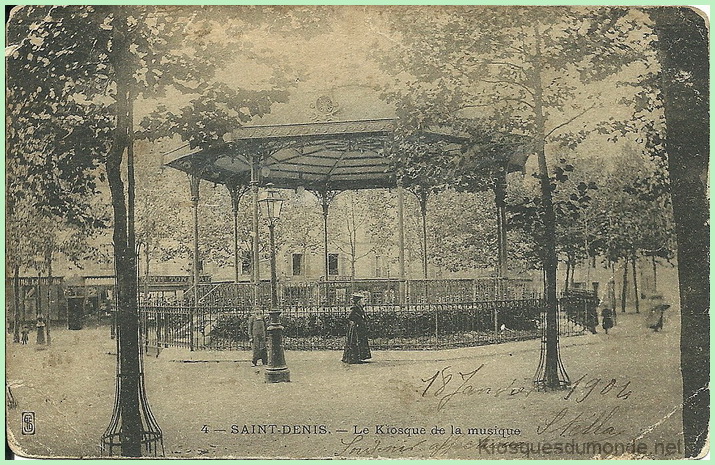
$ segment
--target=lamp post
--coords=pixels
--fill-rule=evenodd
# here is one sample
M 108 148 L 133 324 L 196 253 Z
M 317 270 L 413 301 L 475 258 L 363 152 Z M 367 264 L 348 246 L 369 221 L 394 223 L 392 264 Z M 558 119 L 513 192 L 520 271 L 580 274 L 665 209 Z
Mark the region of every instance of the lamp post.
M 267 330 L 268 334 L 268 365 L 265 372 L 265 381 L 271 383 L 290 382 L 290 373 L 286 365 L 283 343 L 283 327 L 280 323 L 280 316 L 281 312 L 278 306 L 275 241 L 274 232 L 275 225 L 280 216 L 283 200 L 278 191 L 274 189 L 272 184 L 266 184 L 266 190 L 258 201 L 261 207 L 261 212 L 268 219 L 270 246 L 271 290 L 271 307 L 269 312 L 270 320 Z

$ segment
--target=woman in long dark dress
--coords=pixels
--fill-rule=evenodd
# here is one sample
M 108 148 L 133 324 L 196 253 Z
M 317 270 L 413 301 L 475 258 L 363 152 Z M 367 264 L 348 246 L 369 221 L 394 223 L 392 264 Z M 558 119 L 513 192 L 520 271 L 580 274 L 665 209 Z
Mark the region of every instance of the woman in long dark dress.
M 46 341 L 45 334 L 45 329 L 46 325 L 44 321 L 43 315 L 39 315 L 37 321 L 36 325 L 37 333 L 37 344 L 42 345 L 44 345 Z
M 343 362 L 351 364 L 362 363 L 366 360 L 371 358 L 371 354 L 368 342 L 368 337 L 367 324 L 365 318 L 365 313 L 361 303 L 362 295 L 358 294 L 353 294 L 353 305 L 351 308 L 351 312 L 348 318 L 349 322 L 345 347 L 342 359 Z

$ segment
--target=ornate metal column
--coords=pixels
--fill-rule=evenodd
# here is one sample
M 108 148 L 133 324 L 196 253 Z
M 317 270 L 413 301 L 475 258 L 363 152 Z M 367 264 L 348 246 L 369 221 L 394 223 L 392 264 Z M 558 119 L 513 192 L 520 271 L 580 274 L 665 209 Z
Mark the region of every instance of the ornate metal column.
M 192 173 L 190 177 L 191 200 L 193 219 L 193 260 L 192 265 L 193 287 L 193 300 L 192 311 L 190 317 L 190 350 L 194 351 L 194 319 L 197 313 L 199 302 L 200 263 L 199 256 L 199 218 L 198 211 L 200 179 L 197 175 Z
M 329 264 L 328 241 L 328 225 L 329 203 L 326 193 L 321 196 L 322 204 L 323 222 L 324 262 L 324 275 L 325 281 L 327 284 L 329 277 Z M 326 302 L 327 300 L 327 294 L 326 296 Z
M 422 262 L 424 285 L 424 298 L 426 303 L 429 303 L 428 278 L 427 244 L 427 228 L 426 224 L 427 206 L 429 191 L 421 186 L 418 186 L 417 190 L 413 192 L 417 196 L 420 207 L 422 227 Z
M 241 199 L 249 189 L 249 186 L 243 186 L 235 182 L 226 185 L 227 188 L 231 197 L 233 220 L 233 238 L 234 260 L 234 275 L 235 273 L 234 281 L 239 282 L 241 267 L 238 244 L 239 240 L 238 235 L 238 210 Z
M 252 270 L 252 278 L 254 289 L 254 307 L 258 307 L 259 303 L 259 290 L 260 280 L 259 257 L 259 227 L 258 223 L 259 221 L 258 198 L 259 193 L 258 170 L 257 162 L 254 156 L 250 156 L 249 160 L 251 167 L 251 179 L 250 184 L 252 192 L 253 201 L 252 210 L 253 245 Z
M 329 267 L 328 231 L 328 224 L 329 206 L 340 191 L 332 191 L 327 188 L 320 190 L 311 191 L 321 202 L 323 217 L 323 255 L 325 290 L 324 300 L 326 304 L 328 301 L 328 293 Z
M 326 189 L 326 190 L 320 192 L 319 196 L 322 202 L 323 218 L 324 260 L 324 272 L 326 283 L 329 278 L 329 271 L 328 226 L 328 221 L 329 207 L 332 202 L 339 192 L 340 191 L 331 191 Z

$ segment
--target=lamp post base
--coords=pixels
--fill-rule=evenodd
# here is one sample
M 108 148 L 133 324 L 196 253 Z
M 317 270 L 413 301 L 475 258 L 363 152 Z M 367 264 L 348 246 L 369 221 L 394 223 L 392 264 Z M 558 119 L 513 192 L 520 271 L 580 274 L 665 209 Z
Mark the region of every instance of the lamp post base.
M 283 327 L 280 323 L 280 311 L 274 308 L 269 312 L 270 318 L 270 323 L 267 329 L 268 337 L 268 365 L 265 370 L 265 381 L 269 383 L 290 382 L 290 374 L 285 361 L 285 356 L 283 344 Z

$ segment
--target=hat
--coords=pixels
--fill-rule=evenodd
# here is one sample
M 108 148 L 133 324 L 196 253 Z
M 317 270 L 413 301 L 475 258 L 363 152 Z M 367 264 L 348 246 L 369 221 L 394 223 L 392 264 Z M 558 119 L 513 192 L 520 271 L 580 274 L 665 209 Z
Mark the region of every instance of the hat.
M 657 294 L 655 295 L 651 295 L 649 298 L 651 305 L 651 311 L 658 311 L 665 310 L 670 308 L 670 304 L 665 303 L 664 299 L 662 295 Z
M 364 298 L 364 295 L 361 293 L 356 292 L 352 294 L 352 297 L 355 298 Z

